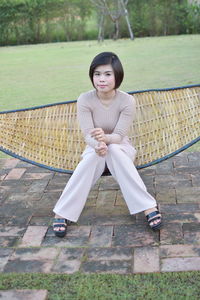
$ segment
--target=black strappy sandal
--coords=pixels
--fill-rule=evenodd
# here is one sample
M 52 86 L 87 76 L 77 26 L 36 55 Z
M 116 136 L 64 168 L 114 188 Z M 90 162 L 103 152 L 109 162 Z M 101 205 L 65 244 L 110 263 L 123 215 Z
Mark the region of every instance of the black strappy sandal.
M 64 237 L 66 235 L 67 229 L 67 220 L 63 218 L 55 218 L 54 221 L 53 226 L 53 230 L 56 236 L 59 237 Z M 57 228 L 60 230 L 55 230 L 55 228 Z M 61 228 L 65 228 L 63 229 L 61 231 Z
M 146 216 L 148 223 L 151 228 L 151 229 L 155 230 L 159 230 L 161 228 L 162 224 L 161 215 L 159 211 L 157 210 L 155 211 L 154 211 L 150 213 L 147 215 Z M 158 220 L 160 221 L 156 224 L 152 224 L 150 223 L 156 220 Z

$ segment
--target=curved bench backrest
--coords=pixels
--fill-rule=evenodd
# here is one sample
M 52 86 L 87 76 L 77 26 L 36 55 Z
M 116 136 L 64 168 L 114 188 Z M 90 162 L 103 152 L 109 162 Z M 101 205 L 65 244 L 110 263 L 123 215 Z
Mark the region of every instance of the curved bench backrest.
M 76 101 L 71 101 L 67 102 L 38 107 L 0 113 L 0 150 L 25 161 L 60 172 L 72 173 L 76 166 L 80 160 L 80 156 L 85 146 L 84 140 L 77 121 L 76 114 Z M 132 142 L 138 151 L 136 161 L 137 168 L 145 167 L 158 162 L 171 156 L 191 145 L 200 139 L 200 85 L 164 90 L 153 90 L 137 92 L 129 92 L 136 98 L 137 106 L 137 113 L 136 118 L 130 129 L 129 135 Z

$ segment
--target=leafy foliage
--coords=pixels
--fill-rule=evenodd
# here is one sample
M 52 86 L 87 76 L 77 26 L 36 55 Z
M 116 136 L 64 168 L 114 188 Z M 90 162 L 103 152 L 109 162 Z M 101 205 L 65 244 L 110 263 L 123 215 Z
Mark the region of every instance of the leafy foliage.
M 130 16 L 136 36 L 149 36 L 172 35 L 192 33 L 195 34 L 200 32 L 200 5 L 196 2 L 189 3 L 189 1 L 185 0 L 152 0 L 148 1 L 142 0 L 129 0 L 129 6 Z
M 0 0 L 0 44 L 4 45 L 9 44 L 21 44 L 34 43 L 58 41 L 75 40 L 83 39 L 84 37 L 85 19 L 91 14 L 91 7 L 88 2 L 86 7 L 81 0 L 7 0 Z
M 90 0 L 0 0 L 0 45 L 11 45 L 37 43 L 54 42 L 94 39 L 98 37 L 98 25 L 101 14 Z M 135 37 L 185 34 L 195 34 L 200 32 L 200 7 L 199 2 L 190 2 L 186 0 L 129 0 L 127 8 L 129 14 L 129 18 Z M 106 16 L 104 24 L 105 38 L 113 38 L 114 34 L 116 30 L 115 25 L 111 20 L 109 16 Z M 123 16 L 119 21 L 119 38 L 128 38 L 129 34 L 126 22 Z

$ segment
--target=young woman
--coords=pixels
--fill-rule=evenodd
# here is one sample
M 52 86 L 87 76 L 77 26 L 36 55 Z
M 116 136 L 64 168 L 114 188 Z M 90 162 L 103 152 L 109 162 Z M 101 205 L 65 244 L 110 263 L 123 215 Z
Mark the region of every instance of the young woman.
M 77 117 L 87 145 L 82 155 L 82 159 L 76 168 L 54 209 L 55 217 L 53 227 L 55 235 L 62 237 L 66 234 L 67 224 L 67 220 L 75 222 L 77 221 L 83 209 L 91 188 L 96 182 L 104 171 L 106 166 L 119 185 L 131 215 L 144 211 L 151 229 L 159 229 L 161 225 L 161 216 L 157 208 L 156 201 L 148 192 L 133 163 L 136 153 L 136 151 L 129 141 L 127 134 L 136 112 L 134 97 L 118 89 L 123 79 L 124 74 L 122 65 L 117 55 L 111 52 L 103 52 L 96 56 L 91 63 L 89 73 L 94 89 L 79 96 L 77 103 Z

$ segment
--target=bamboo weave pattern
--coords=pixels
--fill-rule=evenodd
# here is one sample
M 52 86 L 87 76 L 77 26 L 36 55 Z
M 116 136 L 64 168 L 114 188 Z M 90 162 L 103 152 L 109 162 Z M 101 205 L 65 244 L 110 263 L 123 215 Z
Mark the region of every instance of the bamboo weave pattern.
M 56 171 L 71 173 L 73 171 L 80 160 L 80 156 L 84 149 L 85 145 L 76 117 L 76 101 L 69 102 L 35 108 L 0 113 L 0 150 L 24 160 L 52 169 Z M 135 92 L 130 93 L 136 98 L 137 108 L 137 113 L 136 118 L 130 129 L 129 136 L 137 151 L 136 166 L 146 166 L 176 151 L 192 141 L 199 138 L 200 134 L 200 86 L 195 86 L 166 90 Z

